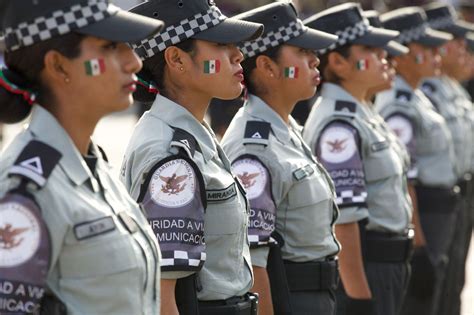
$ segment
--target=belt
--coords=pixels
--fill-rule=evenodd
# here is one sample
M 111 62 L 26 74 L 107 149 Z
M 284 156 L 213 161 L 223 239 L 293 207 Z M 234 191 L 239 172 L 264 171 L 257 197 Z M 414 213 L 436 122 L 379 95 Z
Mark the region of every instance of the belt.
M 405 235 L 400 235 L 392 233 L 387 233 L 370 231 L 366 231 L 366 236 L 365 253 L 364 257 L 366 261 L 372 262 L 391 263 L 410 261 L 413 250 L 413 235 L 412 231 Z
M 249 292 L 243 296 L 238 296 L 229 298 L 225 300 L 199 301 L 199 314 L 202 315 L 257 315 L 258 309 L 258 295 Z
M 471 174 L 466 174 L 464 178 L 460 179 L 457 184 L 460 188 L 460 192 L 461 196 L 466 197 L 470 192 L 470 188 L 471 178 L 466 175 L 470 175 Z
M 290 291 L 311 291 L 332 290 L 336 290 L 339 280 L 338 261 L 334 259 L 333 260 L 318 262 L 312 262 L 298 263 L 285 260 L 284 263 L 288 285 Z

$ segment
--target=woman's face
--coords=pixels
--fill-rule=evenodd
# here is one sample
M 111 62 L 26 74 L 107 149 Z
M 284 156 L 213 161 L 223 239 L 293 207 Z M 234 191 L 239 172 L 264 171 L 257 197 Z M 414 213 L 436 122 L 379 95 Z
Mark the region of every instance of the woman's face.
M 408 54 L 402 57 L 407 64 L 409 69 L 416 72 L 417 76 L 421 78 L 428 77 L 436 76 L 440 74 L 441 61 L 437 49 L 429 47 L 416 43 L 410 43 L 408 46 L 410 50 Z
M 380 85 L 381 83 L 389 81 L 388 64 L 386 58 L 386 51 L 381 48 L 370 47 L 359 45 L 353 45 L 350 49 L 350 54 L 347 60 L 349 63 L 349 70 L 346 74 L 346 78 L 343 78 L 347 81 L 359 82 L 359 84 L 364 84 L 363 88 L 371 89 Z
M 467 52 L 465 39 L 461 38 L 456 38 L 445 43 L 440 49 L 440 53 L 442 62 L 442 68 L 443 72 L 451 76 L 456 77 L 464 71 L 464 67 L 467 61 L 468 52 Z
M 135 84 L 136 78 L 134 74 L 140 70 L 142 66 L 141 61 L 129 46 L 124 43 L 117 43 L 101 39 L 94 37 L 88 36 L 81 43 L 81 52 L 80 56 L 69 61 L 70 65 L 69 85 L 71 97 L 77 97 L 83 100 L 82 104 L 90 104 L 86 110 L 102 116 L 109 113 L 126 109 L 133 103 L 133 99 L 132 94 L 136 88 Z
M 279 69 L 279 85 L 278 89 L 284 92 L 285 96 L 293 95 L 295 102 L 311 98 L 315 93 L 320 81 L 320 74 L 317 68 L 320 62 L 314 51 L 294 46 L 287 45 L 283 45 L 280 49 L 278 56 L 277 65 Z
M 184 83 L 187 88 L 192 89 L 199 93 L 206 95 L 212 98 L 227 99 L 234 99 L 240 95 L 243 89 L 243 82 L 244 78 L 240 63 L 243 59 L 243 55 L 235 44 L 220 44 L 196 39 L 194 52 L 191 57 L 192 61 L 191 67 L 186 67 L 186 73 L 187 77 Z

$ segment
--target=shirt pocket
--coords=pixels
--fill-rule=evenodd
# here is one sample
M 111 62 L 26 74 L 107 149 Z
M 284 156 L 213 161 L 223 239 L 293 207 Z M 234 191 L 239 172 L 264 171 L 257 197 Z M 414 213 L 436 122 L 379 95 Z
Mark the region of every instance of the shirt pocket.
M 403 168 L 402 161 L 395 150 L 392 143 L 385 139 L 381 141 L 372 142 L 370 148 L 370 153 L 366 157 L 364 163 L 364 170 L 367 183 L 368 182 L 373 182 L 397 175 L 401 175 L 403 172 Z
M 95 237 L 86 240 L 64 246 L 59 259 L 59 264 L 61 276 L 65 278 L 86 278 L 112 274 L 138 268 L 138 263 L 134 246 L 134 241 L 131 235 L 125 234 L 114 233 Z
M 329 185 L 326 181 L 324 176 L 318 172 L 316 172 L 311 175 L 300 180 L 295 180 L 293 185 L 288 193 L 288 208 L 293 209 L 304 207 L 317 204 L 325 200 L 331 199 L 332 197 L 330 190 Z

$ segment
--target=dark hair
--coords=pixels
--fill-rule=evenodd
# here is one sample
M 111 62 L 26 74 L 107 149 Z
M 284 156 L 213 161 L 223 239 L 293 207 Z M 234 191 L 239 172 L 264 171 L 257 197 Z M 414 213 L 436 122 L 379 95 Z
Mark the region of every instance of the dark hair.
M 6 75 L 9 81 L 22 88 L 34 91 L 37 96 L 36 101 L 41 104 L 46 104 L 51 101 L 51 92 L 45 84 L 41 82 L 40 75 L 44 67 L 44 58 L 47 52 L 51 50 L 57 51 L 66 57 L 72 59 L 80 56 L 80 44 L 85 36 L 77 33 L 72 32 L 65 35 L 56 37 L 21 49 L 13 52 L 5 52 L 5 63 L 7 66 Z M 32 107 L 21 95 L 14 94 L 9 92 L 5 89 L 0 87 L 0 122 L 11 123 L 19 122 L 28 116 Z
M 266 56 L 275 61 L 278 60 L 282 45 L 278 45 L 280 46 L 273 47 L 253 57 L 245 59 L 241 64 L 243 71 L 247 92 L 258 96 L 263 92 L 255 83 L 252 79 L 252 73 L 256 66 L 256 61 L 257 57 L 262 55 Z
M 325 53 L 318 56 L 320 60 L 320 63 L 318 67 L 321 73 L 323 78 L 323 82 L 327 82 L 336 84 L 340 84 L 341 82 L 341 78 L 337 76 L 338 75 L 332 72 L 331 72 L 327 69 L 329 61 L 329 54 L 334 52 L 339 54 L 345 58 L 349 58 L 350 54 L 350 50 L 351 44 L 347 44 Z
M 160 94 L 164 96 L 168 95 L 165 85 L 165 78 L 164 78 L 166 63 L 164 56 L 165 49 L 163 50 L 143 62 L 143 67 L 137 75 L 141 79 L 156 86 Z M 135 100 L 145 103 L 150 103 L 154 101 L 156 97 L 155 93 L 148 92 L 148 89 L 141 85 L 137 85 L 137 89 L 134 93 Z M 189 39 L 174 45 L 174 46 L 188 53 L 195 51 L 195 40 Z

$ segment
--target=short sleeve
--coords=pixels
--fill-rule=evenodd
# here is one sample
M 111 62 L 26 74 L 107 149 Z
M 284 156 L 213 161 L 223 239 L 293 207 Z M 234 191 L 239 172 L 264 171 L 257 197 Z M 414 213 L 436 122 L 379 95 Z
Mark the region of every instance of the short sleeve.
M 415 131 L 414 126 L 412 120 L 405 115 L 396 113 L 390 116 L 386 119 L 387 124 L 400 140 L 406 147 L 409 153 L 410 157 L 410 167 L 407 175 L 408 179 L 413 180 L 417 178 L 418 171 L 417 167 L 416 154 L 416 144 Z
M 270 248 L 271 247 L 257 247 L 255 248 L 251 248 L 250 252 L 251 256 L 252 265 L 255 266 L 265 268 L 267 267 L 268 259 Z
M 139 200 L 144 209 L 152 229 L 157 238 L 162 254 L 161 268 L 164 279 L 168 276 L 175 277 L 185 276 L 192 272 L 200 271 L 206 259 L 204 235 L 204 225 L 205 191 L 202 176 L 196 164 L 188 158 L 183 156 L 170 156 L 156 164 L 149 172 L 140 195 Z
M 250 155 L 244 155 L 236 159 L 232 164 L 232 168 L 246 191 L 250 204 L 250 218 L 248 234 L 250 245 L 252 248 L 260 246 L 267 246 L 270 240 L 270 234 L 275 230 L 276 212 L 276 206 L 272 194 L 271 179 L 270 174 L 267 168 L 256 156 Z
M 318 158 L 327 170 L 331 177 L 334 183 L 336 191 L 336 202 L 341 210 L 341 215 L 337 223 L 344 223 L 356 221 L 364 217 L 358 217 L 363 213 L 356 210 L 360 207 L 366 207 L 367 189 L 366 191 L 365 176 L 360 151 L 360 144 L 358 132 L 355 128 L 347 123 L 337 121 L 329 124 L 324 128 L 316 144 L 315 152 Z

